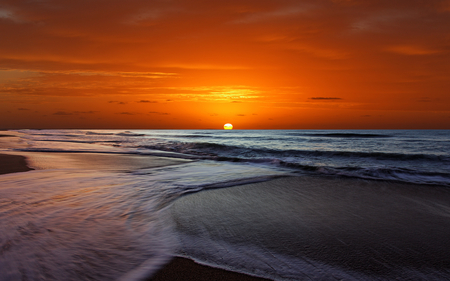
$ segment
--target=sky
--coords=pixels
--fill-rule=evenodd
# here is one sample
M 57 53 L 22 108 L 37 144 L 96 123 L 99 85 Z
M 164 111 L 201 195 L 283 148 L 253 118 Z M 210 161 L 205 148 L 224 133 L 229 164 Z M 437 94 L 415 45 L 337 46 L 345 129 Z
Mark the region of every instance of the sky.
M 235 129 L 450 129 L 450 0 L 152 0 L 26 0 L 0 0 L 0 129 L 28 128 L 145 129 L 221 129 L 225 123 L 232 123 Z

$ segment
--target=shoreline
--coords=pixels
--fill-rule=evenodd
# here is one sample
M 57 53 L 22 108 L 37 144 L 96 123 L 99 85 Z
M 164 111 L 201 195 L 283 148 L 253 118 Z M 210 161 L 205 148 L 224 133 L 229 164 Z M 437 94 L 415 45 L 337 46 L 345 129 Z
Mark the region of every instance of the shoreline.
M 269 280 L 231 271 L 221 269 L 199 264 L 190 259 L 175 256 L 169 262 L 153 274 L 154 275 L 146 280 L 149 281 L 174 281 L 176 280 L 185 281 L 195 280 L 200 281 L 219 280 L 242 281 L 265 281 Z M 27 163 L 27 157 L 15 153 L 13 154 L 0 153 L 0 175 L 31 171 L 35 169 L 29 167 Z
M 200 280 L 262 281 L 271 279 L 249 275 L 258 272 L 267 278 L 294 276 L 314 276 L 317 269 L 324 273 L 311 280 L 320 280 L 334 275 L 352 280 L 387 278 L 406 280 L 411 277 L 424 275 L 431 278 L 450 277 L 450 253 L 447 235 L 450 230 L 450 224 L 447 219 L 450 214 L 450 191 L 445 186 L 428 186 L 354 179 L 310 177 L 306 176 L 273 179 L 268 181 L 215 189 L 209 189 L 179 197 L 169 208 L 171 215 L 176 221 L 176 231 L 182 247 L 173 253 L 173 258 L 146 279 L 147 281 Z M 152 156 L 122 155 L 97 155 L 93 153 L 75 153 L 21 152 L 0 153 L 0 174 L 17 173 L 46 168 L 35 164 L 50 162 L 53 168 L 60 166 L 105 171 L 124 171 L 138 168 L 158 167 L 186 163 L 190 160 L 175 160 Z M 278 272 L 273 268 L 278 268 L 276 257 L 293 257 L 292 262 L 285 260 L 292 271 Z M 272 249 L 270 253 L 255 251 L 253 249 Z M 209 261 L 207 266 L 196 261 Z M 240 272 L 229 270 L 238 267 Z M 226 269 L 214 267 L 224 265 Z M 267 256 L 276 258 L 268 261 Z M 302 259 L 307 262 L 298 264 Z

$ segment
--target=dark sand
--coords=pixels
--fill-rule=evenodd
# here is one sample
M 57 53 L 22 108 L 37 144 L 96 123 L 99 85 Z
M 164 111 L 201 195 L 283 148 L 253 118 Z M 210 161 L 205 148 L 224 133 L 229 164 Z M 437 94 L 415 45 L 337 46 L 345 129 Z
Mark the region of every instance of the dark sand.
M 26 159 L 24 156 L 17 155 L 1 154 L 0 155 L 0 174 L 14 173 L 17 172 L 24 172 L 28 171 L 33 170 L 27 166 Z
M 215 280 L 219 281 L 224 280 L 236 281 L 240 280 L 245 281 L 255 281 L 259 280 L 263 281 L 267 279 L 253 277 L 247 275 L 201 265 L 191 260 L 185 258 L 175 257 L 171 262 L 158 272 L 149 280 L 154 281 L 174 281 L 179 280 L 188 281 L 192 280 L 203 281 L 210 281 Z M 9 173 L 22 172 L 33 170 L 27 166 L 26 157 L 19 155 L 0 154 L 0 174 L 5 174 Z M 104 155 L 99 155 L 97 160 L 99 164 L 107 165 L 103 162 L 109 157 Z M 131 155 L 134 160 L 138 159 L 138 163 L 131 166 L 139 165 L 148 166 L 148 163 L 142 163 L 142 158 Z M 175 164 L 176 160 L 168 158 L 166 164 Z M 72 155 L 76 159 L 80 160 L 83 156 L 82 154 Z M 94 158 L 93 154 L 87 154 L 85 160 Z M 119 159 L 123 158 L 125 155 L 118 155 Z M 157 157 L 161 163 L 162 165 L 162 160 Z M 152 159 L 152 157 L 147 157 L 147 159 Z M 60 156 L 68 156 L 64 155 L 60 154 Z
M 171 262 L 153 276 L 149 281 L 220 281 L 257 281 L 270 280 L 268 279 L 264 279 L 243 274 L 210 267 L 198 264 L 189 259 L 179 257 L 175 257 Z
M 271 254 L 259 253 L 266 257 L 280 255 L 294 258 L 294 264 L 289 264 L 295 273 L 288 276 L 305 280 L 335 280 L 331 277 L 343 272 L 353 276 L 352 280 L 450 280 L 450 188 L 443 186 L 415 185 L 390 182 L 303 176 L 277 179 L 265 182 L 212 190 L 206 190 L 179 198 L 170 207 L 182 245 L 180 252 L 192 258 L 230 267 L 241 267 L 241 272 L 254 272 L 258 259 L 251 260 L 251 265 L 246 265 L 244 248 L 254 246 L 259 249 L 268 249 Z M 263 262 L 259 262 L 260 270 L 266 272 L 265 276 L 287 276 L 277 260 L 272 260 L 279 265 L 272 268 Z M 253 251 L 248 256 L 257 256 Z M 308 263 L 300 263 L 304 258 Z M 201 250 L 196 245 L 202 245 Z M 304 279 L 299 278 L 304 273 Z

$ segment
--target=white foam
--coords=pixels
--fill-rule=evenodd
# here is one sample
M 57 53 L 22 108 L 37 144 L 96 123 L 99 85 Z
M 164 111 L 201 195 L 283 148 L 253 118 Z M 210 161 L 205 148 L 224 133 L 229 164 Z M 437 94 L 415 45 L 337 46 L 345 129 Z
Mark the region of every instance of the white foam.
M 145 261 L 145 269 L 149 274 L 159 268 L 171 255 L 175 242 L 171 233 L 170 226 L 161 216 L 162 211 L 157 208 L 158 200 L 157 193 L 150 183 L 143 185 L 143 181 L 129 175 L 81 171 L 40 170 L 17 174 L 0 175 L 0 223 L 2 227 L 0 234 L 1 249 L 0 262 L 1 273 L 0 280 L 36 280 L 42 278 L 49 280 L 78 280 L 83 279 L 112 280 L 136 268 Z

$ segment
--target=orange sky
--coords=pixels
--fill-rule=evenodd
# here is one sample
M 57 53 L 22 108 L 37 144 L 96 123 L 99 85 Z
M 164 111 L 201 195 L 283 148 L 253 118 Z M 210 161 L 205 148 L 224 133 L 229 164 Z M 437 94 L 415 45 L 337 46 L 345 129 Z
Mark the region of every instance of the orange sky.
M 450 0 L 239 0 L 216 1 L 212 0 L 133 0 L 127 1 L 105 0 L 44 0 L 40 1 L 0 0 L 0 128 L 76 128 L 221 129 L 224 123 L 231 123 L 238 129 L 450 129 Z

